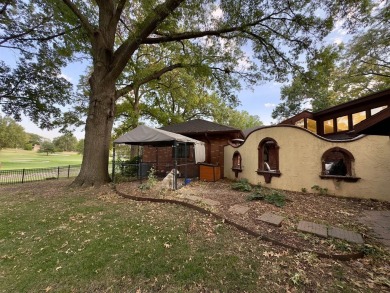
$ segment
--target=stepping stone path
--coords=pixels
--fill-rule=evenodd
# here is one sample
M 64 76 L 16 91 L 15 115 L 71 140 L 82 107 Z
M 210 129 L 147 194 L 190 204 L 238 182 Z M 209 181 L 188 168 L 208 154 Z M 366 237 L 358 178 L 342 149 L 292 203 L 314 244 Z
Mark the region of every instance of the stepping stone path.
M 237 204 L 232 206 L 229 209 L 229 211 L 235 213 L 240 214 L 244 214 L 250 209 L 249 207 Z
M 284 219 L 284 217 L 283 217 L 269 212 L 265 213 L 257 219 L 275 226 L 281 226 L 281 223 Z
M 300 221 L 297 229 L 301 231 L 311 233 L 325 238 L 329 236 L 332 237 L 348 241 L 349 242 L 360 244 L 363 244 L 364 242 L 362 237 L 361 234 L 350 231 L 335 227 L 329 227 L 329 228 L 324 225 L 305 221 Z
M 364 242 L 362 237 L 361 234 L 350 231 L 335 227 L 329 227 L 328 230 L 328 234 L 329 236 L 355 243 L 359 244 L 363 244 Z
M 300 221 L 297 229 L 301 231 L 311 233 L 316 235 L 322 237 L 326 238 L 328 235 L 327 231 L 327 227 L 324 225 L 314 223 L 305 221 Z

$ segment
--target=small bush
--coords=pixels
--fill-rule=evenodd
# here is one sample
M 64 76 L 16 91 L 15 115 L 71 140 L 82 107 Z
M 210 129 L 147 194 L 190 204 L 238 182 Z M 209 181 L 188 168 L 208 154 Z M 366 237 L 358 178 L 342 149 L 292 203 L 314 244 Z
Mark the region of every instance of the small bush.
M 265 201 L 274 205 L 278 207 L 282 207 L 285 205 L 286 199 L 284 194 L 275 190 L 271 193 L 265 196 Z
M 326 195 L 328 193 L 328 189 L 326 188 L 321 188 L 320 186 L 316 185 L 315 185 L 311 187 L 311 189 L 316 191 L 320 193 L 322 195 Z
M 241 179 L 237 182 L 232 184 L 231 187 L 234 190 L 249 192 L 252 191 L 252 188 L 247 179 L 243 178 L 244 179 Z
M 156 185 L 158 181 L 157 178 L 155 174 L 155 169 L 151 168 L 149 172 L 147 182 L 140 185 L 139 188 L 143 191 L 148 190 L 155 186 Z
M 306 193 L 307 191 L 307 189 L 305 188 L 303 188 L 301 189 L 302 193 Z

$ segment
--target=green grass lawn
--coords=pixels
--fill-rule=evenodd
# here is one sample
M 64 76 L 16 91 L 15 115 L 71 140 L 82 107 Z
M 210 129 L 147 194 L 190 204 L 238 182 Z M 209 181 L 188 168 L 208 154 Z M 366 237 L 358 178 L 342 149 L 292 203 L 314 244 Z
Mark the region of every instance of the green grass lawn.
M 1 170 L 29 169 L 39 168 L 54 167 L 72 165 L 77 165 L 81 164 L 82 159 L 82 155 L 75 153 L 65 152 L 52 154 L 40 153 L 33 151 L 29 151 L 18 149 L 2 149 L 0 152 L 0 156 Z
M 386 270 L 387 260 L 369 258 L 359 261 L 342 262 L 318 258 L 313 254 L 296 253 L 249 236 L 216 219 L 179 206 L 166 204 L 140 203 L 118 197 L 109 187 L 95 188 L 70 189 L 68 180 L 50 181 L 0 187 L 0 292 L 341 292 L 372 292 L 377 284 L 368 282 L 373 271 Z M 371 264 L 367 272 L 363 268 Z

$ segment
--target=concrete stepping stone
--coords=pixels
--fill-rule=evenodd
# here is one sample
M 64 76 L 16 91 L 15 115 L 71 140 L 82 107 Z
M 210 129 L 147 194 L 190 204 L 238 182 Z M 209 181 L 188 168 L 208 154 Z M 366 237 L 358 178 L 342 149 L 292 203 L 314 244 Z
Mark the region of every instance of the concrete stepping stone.
M 331 238 L 332 237 L 348 241 L 349 242 L 360 244 L 363 244 L 364 242 L 363 238 L 362 238 L 361 234 L 351 231 L 350 231 L 335 227 L 329 227 L 328 230 L 328 234 Z
M 314 222 L 300 221 L 298 224 L 298 225 L 297 229 L 301 231 L 310 233 L 326 238 L 328 235 L 327 228 L 325 225 L 313 223 Z
M 240 214 L 244 214 L 250 209 L 249 207 L 238 204 L 234 205 L 229 208 L 229 211 L 235 213 Z
M 211 206 L 215 206 L 220 205 L 220 202 L 218 201 L 206 198 L 202 198 L 201 201 L 206 204 Z
M 284 217 L 274 214 L 270 212 L 266 212 L 257 219 L 260 220 L 264 222 L 268 223 L 272 225 L 280 227 L 281 225 L 281 223 L 284 219 Z

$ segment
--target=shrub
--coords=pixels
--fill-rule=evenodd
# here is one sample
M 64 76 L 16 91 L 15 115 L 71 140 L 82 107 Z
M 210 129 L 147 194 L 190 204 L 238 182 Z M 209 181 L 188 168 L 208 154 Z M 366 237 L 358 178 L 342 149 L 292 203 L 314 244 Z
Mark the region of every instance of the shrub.
M 241 179 L 237 182 L 232 184 L 231 188 L 234 190 L 243 191 L 248 192 L 252 190 L 252 188 L 247 179 L 243 178 L 244 179 Z
M 150 189 L 156 185 L 158 181 L 156 176 L 155 173 L 155 169 L 151 168 L 149 172 L 147 182 L 142 184 L 141 184 L 139 188 L 143 191 L 148 190 Z
M 278 191 L 274 190 L 269 194 L 264 197 L 265 201 L 274 205 L 278 207 L 282 207 L 285 205 L 286 199 L 284 194 Z
M 316 185 L 315 185 L 311 187 L 311 189 L 316 191 L 320 193 L 322 195 L 326 195 L 328 193 L 328 189 L 326 188 L 321 188 L 320 186 Z

